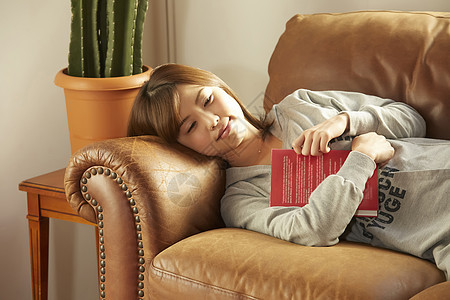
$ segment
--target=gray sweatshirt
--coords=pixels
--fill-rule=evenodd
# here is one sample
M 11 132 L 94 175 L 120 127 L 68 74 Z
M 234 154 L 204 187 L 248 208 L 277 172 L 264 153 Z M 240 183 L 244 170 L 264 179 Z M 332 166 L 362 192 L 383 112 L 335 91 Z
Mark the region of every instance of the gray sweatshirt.
M 234 167 L 227 169 L 227 188 L 221 203 L 221 214 L 227 226 L 249 229 L 306 246 L 327 246 L 336 244 L 348 225 L 350 233 L 345 236 L 347 240 L 367 243 L 408 253 L 437 262 L 437 266 L 446 272 L 447 280 L 450 263 L 450 141 L 419 138 L 425 135 L 425 122 L 415 110 L 403 103 L 357 93 L 328 91 L 324 92 L 314 92 L 306 90 L 298 90 L 273 107 L 267 117 L 275 122 L 270 132 L 283 142 L 283 148 L 290 149 L 293 141 L 305 130 L 342 112 L 348 113 L 350 120 L 349 137 L 373 131 L 388 138 L 395 150 L 395 155 L 379 172 L 379 209 L 377 218 L 353 218 L 362 197 L 365 184 L 377 166 L 371 158 L 359 152 L 351 152 L 346 161 L 337 174 L 327 177 L 310 196 L 309 204 L 303 207 L 269 207 L 271 165 L 261 165 L 246 167 Z M 351 150 L 351 140 L 338 140 L 330 145 L 332 149 Z

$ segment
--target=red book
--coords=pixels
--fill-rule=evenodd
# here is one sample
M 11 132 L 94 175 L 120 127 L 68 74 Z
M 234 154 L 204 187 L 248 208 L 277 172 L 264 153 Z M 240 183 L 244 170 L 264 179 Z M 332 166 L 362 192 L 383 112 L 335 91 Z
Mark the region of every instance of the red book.
M 297 206 L 301 207 L 308 204 L 310 195 L 321 182 L 329 175 L 336 174 L 351 151 L 339 150 L 333 150 L 328 153 L 321 156 L 305 156 L 296 154 L 294 150 L 276 149 L 272 149 L 271 186 L 271 193 L 270 206 Z M 361 217 L 370 217 L 377 216 L 378 206 L 378 169 L 377 167 L 372 176 L 367 182 L 365 187 L 363 199 L 355 215 Z

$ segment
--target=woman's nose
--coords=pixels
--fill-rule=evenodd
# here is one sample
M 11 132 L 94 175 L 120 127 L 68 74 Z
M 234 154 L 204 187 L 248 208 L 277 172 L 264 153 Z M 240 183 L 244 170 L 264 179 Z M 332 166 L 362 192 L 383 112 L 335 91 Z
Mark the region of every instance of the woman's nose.
M 219 122 L 219 118 L 220 120 L 219 116 L 215 115 L 214 115 L 211 122 L 211 130 L 214 130 L 218 124 Z

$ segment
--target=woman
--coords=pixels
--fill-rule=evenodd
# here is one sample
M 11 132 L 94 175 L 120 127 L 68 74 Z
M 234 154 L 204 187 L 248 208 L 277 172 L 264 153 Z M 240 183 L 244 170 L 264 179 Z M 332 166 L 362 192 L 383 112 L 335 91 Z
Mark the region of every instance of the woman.
M 246 228 L 299 244 L 313 246 L 335 245 L 348 226 L 349 231 L 345 239 L 406 252 L 435 262 L 447 275 L 450 268 L 450 205 L 447 194 L 450 190 L 450 142 L 419 138 L 425 135 L 425 122 L 415 110 L 403 103 L 357 93 L 328 91 L 322 92 L 298 90 L 273 107 L 264 119 L 260 120 L 251 115 L 228 86 L 216 76 L 206 71 L 180 65 L 169 64 L 156 68 L 136 99 L 130 118 L 129 135 L 158 135 L 169 143 L 178 142 L 202 154 L 221 157 L 228 162 L 226 190 L 221 203 L 221 213 L 227 226 Z M 308 205 L 302 207 L 269 207 L 271 152 L 272 148 L 291 148 L 304 155 L 321 155 L 333 149 L 352 149 L 346 161 L 337 174 L 327 177 L 312 194 Z M 351 221 L 362 198 L 365 184 L 377 165 L 383 166 L 379 172 L 379 210 L 377 218 L 355 218 L 355 223 Z

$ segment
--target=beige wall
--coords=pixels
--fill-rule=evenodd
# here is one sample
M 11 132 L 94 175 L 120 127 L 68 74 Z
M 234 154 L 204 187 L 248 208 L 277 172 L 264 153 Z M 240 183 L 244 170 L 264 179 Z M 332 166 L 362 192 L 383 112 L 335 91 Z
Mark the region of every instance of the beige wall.
M 0 84 L 3 94 L 0 100 L 0 164 L 2 168 L 0 184 L 1 197 L 0 224 L 0 299 L 31 299 L 28 234 L 25 193 L 17 191 L 17 185 L 21 180 L 65 167 L 70 155 L 63 91 L 52 83 L 57 71 L 66 66 L 69 37 L 70 1 L 53 0 L 29 1 L 0 1 L 0 52 Z M 365 0 L 315 0 L 227 0 L 152 0 L 145 31 L 145 63 L 152 66 L 166 62 L 177 62 L 204 68 L 216 73 L 230 84 L 247 103 L 257 112 L 267 80 L 267 62 L 287 19 L 295 13 L 334 12 L 371 9 L 430 10 L 450 11 L 450 2 L 446 0 Z M 96 299 L 96 259 L 93 227 L 52 220 L 50 227 L 50 254 L 49 299 Z
M 432 0 L 428 1 L 416 0 L 317 0 L 313 1 L 303 0 L 229 0 L 225 1 L 197 0 L 178 1 L 168 0 L 167 8 L 169 17 L 168 25 L 169 48 L 165 58 L 172 62 L 187 64 L 207 69 L 217 74 L 229 84 L 252 110 L 257 112 L 261 110 L 260 101 L 268 80 L 267 67 L 270 56 L 280 35 L 284 29 L 285 22 L 296 13 L 335 12 L 342 12 L 360 10 L 427 10 L 450 11 L 450 2 L 446 0 Z
M 53 84 L 53 78 L 57 71 L 67 65 L 67 54 L 69 37 L 70 9 L 70 1 L 53 0 L 43 1 L 1 1 L 0 6 L 0 83 L 2 95 L 0 102 L 0 164 L 2 169 L 0 177 L 1 202 L 0 221 L 0 299 L 31 299 L 31 285 L 30 260 L 28 238 L 28 224 L 26 218 L 26 194 L 18 191 L 18 183 L 22 180 L 65 167 L 70 155 L 64 98 L 62 90 Z M 50 226 L 50 260 L 49 293 L 50 299 L 95 299 L 96 287 L 95 245 L 93 228 L 86 225 L 75 226 L 63 221 L 51 221 Z

